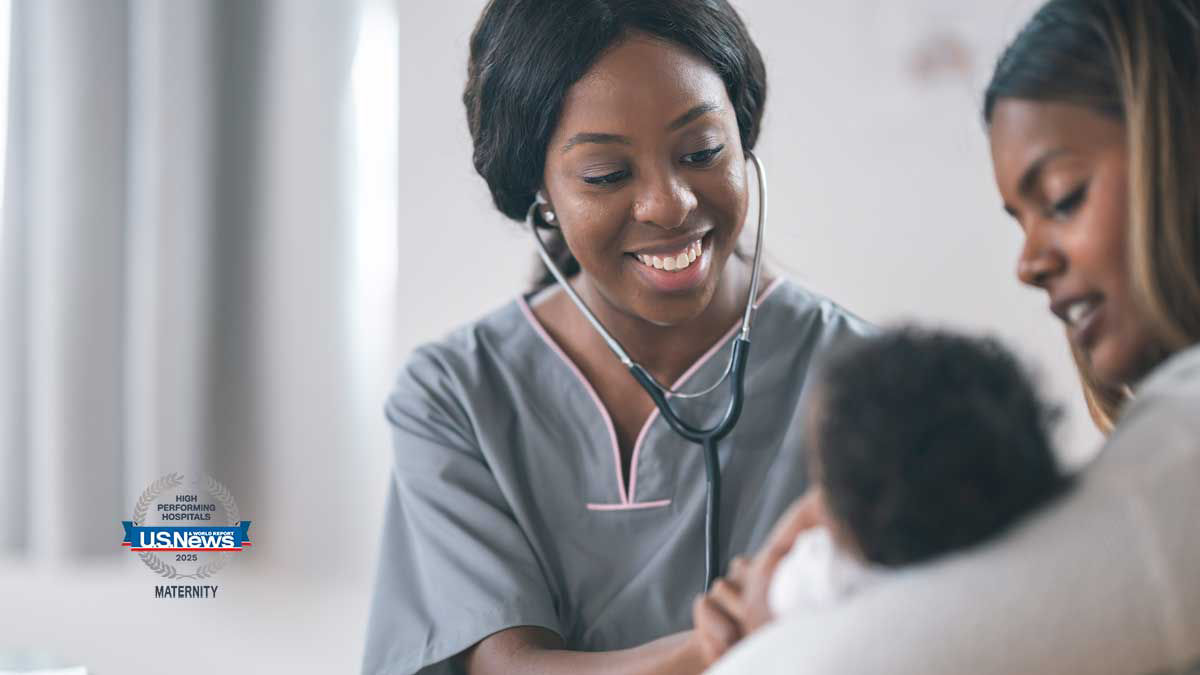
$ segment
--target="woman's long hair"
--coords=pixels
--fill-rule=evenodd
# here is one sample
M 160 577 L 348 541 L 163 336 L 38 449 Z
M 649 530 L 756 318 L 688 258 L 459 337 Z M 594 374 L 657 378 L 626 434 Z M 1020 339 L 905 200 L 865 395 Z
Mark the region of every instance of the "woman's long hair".
M 1129 151 L 1129 198 L 1128 252 L 1134 297 L 1164 357 L 1200 341 L 1200 0 L 1051 0 L 1037 12 L 1000 58 L 985 94 L 984 119 L 989 125 L 997 100 L 1009 98 L 1078 104 L 1123 122 Z M 1091 415 L 1103 432 L 1111 431 L 1130 390 L 1096 380 L 1083 354 L 1072 348 Z

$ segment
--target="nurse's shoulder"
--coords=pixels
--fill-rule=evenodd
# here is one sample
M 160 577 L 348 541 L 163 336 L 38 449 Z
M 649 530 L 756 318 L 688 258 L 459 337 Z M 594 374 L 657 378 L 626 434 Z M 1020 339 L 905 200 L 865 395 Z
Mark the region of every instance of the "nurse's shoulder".
M 391 423 L 434 417 L 465 431 L 471 427 L 471 409 L 476 401 L 494 401 L 505 393 L 497 389 L 509 386 L 512 381 L 506 374 L 535 366 L 529 352 L 529 334 L 519 300 L 513 300 L 488 312 L 476 320 L 457 326 L 438 339 L 423 343 L 414 348 L 399 371 L 385 405 L 385 413 Z
M 829 340 L 850 336 L 866 337 L 879 332 L 876 327 L 850 310 L 821 293 L 806 287 L 781 275 L 768 290 L 769 294 L 760 301 L 754 324 L 755 330 L 763 323 L 768 323 L 786 332 L 789 336 L 814 343 L 815 348 L 826 346 Z

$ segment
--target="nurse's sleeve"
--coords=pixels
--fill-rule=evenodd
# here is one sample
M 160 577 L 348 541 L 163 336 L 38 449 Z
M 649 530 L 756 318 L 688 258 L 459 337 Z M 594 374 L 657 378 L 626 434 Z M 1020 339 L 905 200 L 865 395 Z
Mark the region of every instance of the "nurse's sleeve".
M 394 467 L 387 495 L 380 561 L 372 601 L 363 666 L 364 674 L 455 673 L 462 667 L 446 660 L 493 633 L 514 626 L 541 626 L 562 634 L 550 588 L 530 546 L 478 447 L 461 386 L 430 347 L 416 352 L 402 373 L 385 409 L 394 439 Z

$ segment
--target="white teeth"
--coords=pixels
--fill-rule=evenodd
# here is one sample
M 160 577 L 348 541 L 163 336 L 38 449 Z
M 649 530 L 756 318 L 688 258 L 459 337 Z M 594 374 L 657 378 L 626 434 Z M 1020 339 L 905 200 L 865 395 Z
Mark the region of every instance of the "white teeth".
M 663 257 L 640 254 L 636 256 L 644 265 L 668 271 L 677 271 L 689 267 L 696 259 L 702 255 L 702 240 L 698 240 L 687 245 L 684 251 L 674 255 Z
M 1087 315 L 1094 307 L 1094 303 L 1090 301 L 1082 301 L 1071 304 L 1067 309 L 1066 316 L 1068 324 L 1073 325 L 1077 323 Z
M 1072 324 L 1076 323 L 1081 316 L 1084 310 L 1086 309 L 1082 303 L 1076 303 L 1067 308 L 1067 319 L 1068 323 Z

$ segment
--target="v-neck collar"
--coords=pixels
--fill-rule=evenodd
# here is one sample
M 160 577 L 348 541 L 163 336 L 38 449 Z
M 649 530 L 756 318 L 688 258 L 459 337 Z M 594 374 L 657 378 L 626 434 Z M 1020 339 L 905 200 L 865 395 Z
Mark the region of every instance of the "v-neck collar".
M 636 437 L 630 461 L 630 477 L 628 491 L 626 490 L 618 439 L 612 418 L 593 386 L 583 374 L 581 370 L 552 337 L 536 317 L 524 294 L 517 296 L 518 306 L 529 324 L 541 339 L 568 367 L 591 398 L 606 426 L 612 448 L 620 502 L 616 504 L 587 504 L 590 510 L 617 510 L 643 508 L 667 505 L 669 500 L 639 503 L 636 499 L 638 460 L 643 443 L 653 423 L 661 414 L 657 406 L 650 412 Z M 740 318 L 671 385 L 671 389 L 679 389 L 737 334 L 741 326 Z M 782 275 L 776 277 L 768 287 L 762 291 L 754 307 L 756 312 L 785 280 Z

